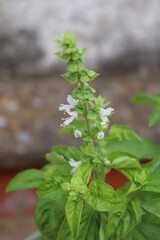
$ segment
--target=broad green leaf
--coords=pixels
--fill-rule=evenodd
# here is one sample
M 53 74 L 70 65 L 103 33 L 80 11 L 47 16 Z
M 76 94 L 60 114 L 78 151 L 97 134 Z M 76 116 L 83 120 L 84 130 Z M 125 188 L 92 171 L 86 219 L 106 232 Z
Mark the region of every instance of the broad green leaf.
M 64 219 L 60 227 L 57 238 L 55 239 L 58 240 L 63 240 L 61 239 L 68 240 L 72 240 L 70 229 L 68 225 L 68 223 L 66 217 L 64 217 Z
M 63 147 L 65 146 L 54 146 L 52 149 L 52 151 L 58 153 L 58 154 L 63 156 L 64 158 L 65 159 L 69 161 L 71 158 L 75 160 L 76 161 L 80 161 L 81 159 L 82 153 L 75 147 L 69 146 Z
M 160 176 L 153 176 L 155 175 L 151 176 L 147 178 L 147 182 L 145 186 L 143 186 L 143 190 L 145 191 L 156 192 L 160 192 Z
M 95 156 L 96 154 L 94 147 L 92 143 L 89 143 L 84 146 L 81 146 L 80 148 L 83 153 L 88 156 Z
M 124 209 L 123 213 L 121 214 L 114 212 L 109 212 L 108 223 L 108 237 L 111 237 L 111 239 L 118 240 L 122 239 L 138 224 L 141 220 L 142 216 L 144 213 L 144 212 L 141 207 L 141 202 L 137 199 L 136 198 L 132 200 L 129 202 L 127 207 L 125 208 Z
M 138 104 L 140 104 L 148 106 L 153 106 L 153 107 L 160 102 L 160 97 L 158 96 L 156 96 L 144 93 L 140 93 L 136 95 L 137 96 L 132 97 L 131 102 Z
M 156 155 L 160 154 L 160 147 L 152 142 L 146 139 L 143 139 L 142 137 L 141 141 L 131 140 L 126 140 L 120 141 L 118 140 L 106 141 L 106 145 L 103 149 L 104 154 L 106 151 L 106 155 L 112 152 L 118 151 L 125 152 L 129 153 L 135 156 L 139 159 L 153 159 Z
M 35 220 L 38 227 L 41 233 L 42 233 L 43 239 L 48 240 L 52 239 L 56 239 L 59 231 L 60 225 L 62 224 L 65 214 L 65 210 L 64 208 L 65 204 L 64 199 L 59 199 L 56 201 L 49 201 L 40 199 L 37 204 L 35 212 Z
M 101 213 L 101 222 L 99 234 L 99 239 L 102 240 L 106 240 L 107 238 L 107 215 L 105 215 Z
M 61 133 L 74 134 L 74 130 L 77 130 L 82 131 L 83 128 L 85 130 L 86 129 L 86 125 L 85 122 L 72 122 L 71 124 L 65 127 L 60 130 Z
M 147 211 L 157 216 L 158 217 L 160 217 L 160 198 L 155 198 L 157 199 L 153 199 L 144 203 L 143 203 L 142 207 Z
M 54 178 L 54 179 L 58 177 L 59 174 L 61 178 L 62 175 L 62 177 L 66 177 L 70 178 L 71 174 L 71 169 L 72 169 L 68 162 L 64 163 L 66 164 L 50 164 L 44 167 L 44 177 L 45 179 L 50 178 Z
M 155 240 L 159 240 L 160 232 L 160 218 L 157 217 L 149 213 L 146 213 L 142 218 L 141 222 L 122 240 Z
M 150 127 L 154 125 L 154 124 L 158 124 L 160 121 L 160 104 L 158 104 L 155 108 L 153 112 L 149 121 L 149 125 Z
M 146 184 L 148 179 L 148 172 L 143 169 L 144 170 L 138 171 L 140 170 L 130 169 L 120 169 L 120 172 L 124 174 L 133 184 L 131 186 L 133 192 L 133 190 L 135 191 L 137 190 Z M 130 190 L 131 192 L 131 189 Z
M 24 170 L 24 171 L 19 173 L 11 180 L 6 189 L 6 192 L 10 192 L 11 191 L 27 189 L 38 188 L 41 184 L 43 180 L 43 172 L 40 170 L 34 169 L 30 169 L 28 170 Z
M 117 169 L 141 169 L 141 166 L 138 159 L 133 155 L 131 154 L 118 151 L 119 152 L 113 152 L 108 155 L 107 158 L 111 163 L 111 167 Z
M 108 141 L 115 140 L 113 141 L 117 140 L 119 141 L 130 140 L 134 140 L 141 141 L 141 140 L 136 134 L 133 130 L 126 126 L 117 125 L 113 125 L 110 130 L 109 132 L 109 136 Z
M 143 168 L 147 170 L 151 175 L 160 175 L 160 155 L 157 155 L 154 159 L 143 165 Z
M 50 152 L 52 153 L 47 153 L 45 157 L 46 157 L 47 160 L 53 164 L 66 164 L 66 162 L 63 156 L 55 152 Z
M 85 202 L 83 209 L 82 214 L 80 227 L 79 232 L 77 239 L 78 240 L 99 240 L 99 236 L 100 220 L 100 216 L 97 211 L 96 211 L 87 204 Z
M 86 163 L 82 163 L 76 170 L 71 180 L 71 184 L 73 184 L 77 186 L 83 186 L 83 185 L 87 186 L 88 183 L 91 175 L 92 170 L 92 166 L 91 165 Z
M 116 208 L 117 201 L 116 194 L 116 193 L 112 187 L 106 183 L 101 180 L 94 180 L 89 186 L 89 190 L 86 197 L 86 202 L 92 206 L 92 207 L 98 211 L 104 211 L 102 212 L 109 211 L 110 211 Z
M 66 203 L 65 209 L 67 220 L 71 231 L 72 237 L 72 239 L 77 239 L 79 228 L 80 223 L 81 219 L 82 212 L 83 206 L 83 201 L 81 200 L 71 201 L 73 200 L 68 200 Z
M 65 197 L 65 191 L 64 193 L 59 184 L 53 181 L 49 180 L 48 181 L 44 181 L 42 185 L 41 185 L 37 191 L 37 193 L 39 197 L 39 198 L 49 200 L 56 200 L 60 198 Z

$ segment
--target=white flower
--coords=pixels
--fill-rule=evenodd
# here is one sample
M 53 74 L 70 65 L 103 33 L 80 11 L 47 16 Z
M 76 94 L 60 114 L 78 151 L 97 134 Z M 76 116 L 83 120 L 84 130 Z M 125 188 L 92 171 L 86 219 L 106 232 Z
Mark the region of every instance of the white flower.
M 75 172 L 78 167 L 78 166 L 83 162 L 79 161 L 78 162 L 71 158 L 69 162 L 70 166 L 73 167 L 71 173 Z
M 73 99 L 71 95 L 68 95 L 67 100 L 68 102 L 72 107 L 73 108 L 77 105 L 79 100 L 77 99 L 78 100 Z
M 76 117 L 77 119 L 78 113 L 77 111 L 72 111 L 74 112 L 69 112 L 67 113 L 71 116 L 67 118 L 62 118 L 62 120 L 64 120 L 63 124 L 59 125 L 62 127 L 68 126 Z
M 109 121 L 108 117 L 114 109 L 110 107 L 106 109 L 102 108 L 100 108 L 100 117 L 102 120 L 101 125 L 104 129 L 106 127 L 106 123 L 109 123 Z
M 97 135 L 96 135 L 98 140 L 102 140 L 104 138 L 104 134 L 101 130 L 101 132 L 97 133 Z
M 74 130 L 74 136 L 77 138 L 82 137 L 82 132 L 78 130 Z
M 61 104 L 59 108 L 60 111 L 64 111 L 68 113 L 69 114 L 71 109 L 75 107 L 78 103 L 79 100 L 77 100 L 73 99 L 71 95 L 68 95 L 67 100 L 69 104 Z
M 101 125 L 104 129 L 106 126 L 106 122 L 103 122 L 102 120 Z M 109 121 L 108 120 L 108 122 L 109 122 Z
M 64 119 L 64 123 L 60 125 L 63 127 L 68 126 L 76 117 L 77 119 L 78 113 L 79 112 L 75 111 L 71 112 L 72 107 L 73 108 L 77 105 L 79 100 L 77 100 L 73 99 L 71 95 L 68 95 L 67 100 L 69 104 L 68 105 L 62 104 L 61 104 L 59 108 L 60 111 L 64 111 L 64 113 L 67 113 L 71 116 L 67 118 L 62 118 L 63 121 Z
M 104 161 L 105 165 L 109 165 L 110 163 L 110 161 L 108 159 L 104 159 Z

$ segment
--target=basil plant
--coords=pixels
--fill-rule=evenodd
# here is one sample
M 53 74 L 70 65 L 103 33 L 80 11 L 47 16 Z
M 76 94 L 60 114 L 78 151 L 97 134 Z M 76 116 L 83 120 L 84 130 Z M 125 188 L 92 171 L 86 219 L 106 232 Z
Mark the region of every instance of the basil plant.
M 84 55 L 87 49 L 85 48 L 81 49 L 77 48 L 78 38 L 75 38 L 71 32 L 67 31 L 60 39 L 55 41 L 55 44 L 63 50 L 55 54 L 60 58 L 67 62 L 66 68 L 67 72 L 61 75 L 64 78 L 71 84 L 76 85 L 71 94 L 67 98 L 67 103 L 59 105 L 59 110 L 65 114 L 61 124 L 61 132 L 75 135 L 72 137 L 81 139 L 82 145 L 77 148 L 74 146 L 54 146 L 46 156 L 47 164 L 41 170 L 33 169 L 26 170 L 18 174 L 9 184 L 6 190 L 7 192 L 16 190 L 36 188 L 39 199 L 35 211 L 35 220 L 41 235 L 38 239 L 47 240 L 146 240 L 158 240 L 160 232 L 160 147 L 147 139 L 139 137 L 133 130 L 126 126 L 114 125 L 110 128 L 108 136 L 106 136 L 106 131 L 110 125 L 110 119 L 114 111 L 109 102 L 105 102 L 105 99 L 100 96 L 95 97 L 95 90 L 88 84 L 100 75 L 89 69 L 85 68 L 84 63 Z M 111 169 L 115 169 L 127 177 L 129 181 L 126 185 L 116 190 L 110 185 L 105 182 L 106 175 L 110 172 Z M 148 159 L 147 164 L 141 164 L 142 159 Z

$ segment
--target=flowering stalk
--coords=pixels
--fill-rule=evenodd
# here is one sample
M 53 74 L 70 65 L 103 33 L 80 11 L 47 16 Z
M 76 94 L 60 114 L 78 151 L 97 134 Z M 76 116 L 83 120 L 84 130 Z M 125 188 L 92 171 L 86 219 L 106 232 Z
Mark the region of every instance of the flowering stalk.
M 85 156 L 85 160 L 93 164 L 94 168 L 93 170 L 95 178 L 99 177 L 104 179 L 104 176 L 100 176 L 97 172 L 97 164 L 99 165 L 102 163 L 101 167 L 105 166 L 103 157 L 102 159 L 98 157 L 98 153 L 94 145 L 94 141 L 98 147 L 100 141 L 104 139 L 106 129 L 107 129 L 109 121 L 109 117 L 113 111 L 113 108 L 109 108 L 105 109 L 108 104 L 104 103 L 104 100 L 100 97 L 97 98 L 94 96 L 95 90 L 89 86 L 89 82 L 95 79 L 99 74 L 91 70 L 86 69 L 84 65 L 84 54 L 87 49 L 78 49 L 76 45 L 77 44 L 77 40 L 69 30 L 62 38 L 61 40 L 56 40 L 57 46 L 62 48 L 64 51 L 56 53 L 57 56 L 67 61 L 67 68 L 68 72 L 61 75 L 63 77 L 68 80 L 72 84 L 76 84 L 78 83 L 77 87 L 73 90 L 72 94 L 67 97 L 68 105 L 62 104 L 60 105 L 59 110 L 62 111 L 62 110 L 70 115 L 70 117 L 61 119 L 65 121 L 61 126 L 66 128 L 69 124 L 70 130 L 73 126 L 73 132 L 76 138 L 81 137 L 84 141 L 84 146 L 79 147 Z M 85 124 L 85 132 L 83 128 L 75 129 L 73 121 L 75 121 L 80 124 L 81 124 L 77 119 L 83 117 Z
M 87 119 L 88 109 L 88 104 L 86 101 L 84 104 L 84 110 L 83 114 L 86 124 L 88 135 L 91 136 L 90 124 L 88 118 Z M 84 91 L 85 89 L 84 83 L 82 82 L 80 82 L 82 90 Z

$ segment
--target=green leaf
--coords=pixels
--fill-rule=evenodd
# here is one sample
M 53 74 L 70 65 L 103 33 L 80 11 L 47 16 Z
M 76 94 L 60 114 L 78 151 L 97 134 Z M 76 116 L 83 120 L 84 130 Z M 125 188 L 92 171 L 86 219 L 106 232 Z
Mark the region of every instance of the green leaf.
M 66 164 L 66 162 L 63 156 L 55 152 L 50 152 L 52 153 L 47 153 L 45 156 L 47 160 L 48 161 L 52 163 L 53 164 Z
M 89 190 L 86 197 L 86 202 L 92 206 L 92 207 L 98 211 L 110 211 L 115 209 L 116 207 L 117 200 L 116 195 L 116 193 L 112 187 L 101 180 L 94 180 L 89 186 Z
M 70 72 L 66 72 L 66 73 L 59 75 L 61 76 L 67 80 L 70 81 L 71 73 Z
M 64 217 L 64 219 L 60 227 L 57 238 L 56 240 L 63 240 L 61 239 L 68 240 L 72 240 L 70 229 L 68 225 L 68 223 L 66 217 Z
M 99 234 L 99 239 L 102 240 L 106 240 L 107 238 L 107 215 L 103 215 L 101 212 L 101 222 Z
M 120 169 L 120 172 L 124 174 L 132 183 L 133 181 L 133 185 L 131 185 L 132 190 L 136 191 L 137 190 L 146 184 L 148 176 L 148 172 L 143 169 L 141 171 L 134 169 Z
M 69 29 L 67 32 L 66 31 L 63 37 L 62 35 L 62 40 L 64 44 L 71 44 L 75 45 L 78 40 L 78 38 L 75 38 L 73 34 Z
M 160 218 L 157 217 L 149 213 L 148 213 L 143 216 L 141 221 L 124 239 L 125 240 L 151 240 L 151 239 L 155 240 L 159 240 Z
M 111 163 L 111 167 L 117 169 L 141 169 L 141 166 L 138 159 L 133 155 L 128 153 L 120 152 L 113 152 L 107 156 L 107 158 Z
M 62 42 L 61 41 L 57 39 L 57 40 L 54 41 L 55 45 L 59 47 L 63 46 L 62 45 Z
M 94 96 L 90 91 L 86 90 L 84 91 L 79 91 L 77 95 L 78 99 L 85 101 L 90 101 L 94 100 Z
M 143 165 L 143 168 L 147 170 L 151 175 L 160 175 L 160 155 L 157 155 L 154 159 Z
M 138 104 L 140 104 L 148 106 L 153 106 L 153 107 L 158 103 L 160 102 L 160 97 L 158 96 L 156 96 L 144 93 L 140 93 L 136 95 L 137 96 L 132 97 L 131 102 Z
M 91 70 L 85 69 L 86 72 L 89 78 L 89 82 L 90 81 L 94 80 L 98 75 L 99 77 L 99 74 Z
M 143 188 L 144 191 L 156 192 L 160 192 L 160 176 L 151 176 L 147 178 L 147 182 L 146 184 Z
M 155 198 L 157 199 L 153 199 L 142 204 L 143 209 L 144 209 L 149 212 L 157 216 L 158 217 L 160 217 L 160 198 Z
M 60 225 L 62 224 L 65 214 L 64 203 L 65 205 L 64 199 L 59 199 L 56 201 L 49 201 L 40 199 L 37 204 L 34 216 L 35 216 L 35 220 L 37 225 L 43 236 L 45 240 L 56 239 L 59 231 Z
M 56 179 L 59 175 L 60 178 L 65 177 L 69 177 L 71 176 L 70 172 L 71 173 L 72 168 L 67 161 L 65 164 L 50 164 L 44 167 L 44 176 L 45 180 L 47 178 L 55 178 L 56 176 Z
M 69 82 L 72 84 L 76 84 L 78 81 L 78 77 L 79 77 L 78 73 L 72 73 L 70 77 Z
M 85 122 L 72 122 L 71 124 L 61 129 L 60 132 L 61 133 L 74 134 L 74 130 L 77 130 L 82 131 L 82 129 L 85 130 L 86 129 L 86 125 Z
M 80 81 L 84 83 L 88 82 L 90 80 L 88 76 L 85 72 L 82 72 L 80 77 Z
M 108 237 L 112 237 L 112 239 L 117 240 L 123 239 L 141 220 L 142 216 L 144 213 L 141 207 L 141 202 L 137 199 L 133 199 L 124 210 L 122 214 L 121 214 L 114 212 L 109 212 L 108 221 Z
M 56 52 L 55 55 L 59 57 L 61 59 L 68 61 L 70 60 L 70 56 L 65 54 L 62 52 Z
M 43 172 L 40 170 L 34 169 L 30 169 L 28 170 L 24 170 L 24 171 L 19 173 L 11 180 L 6 189 L 6 192 L 10 192 L 11 191 L 27 189 L 38 188 L 41 184 L 43 180 Z
M 64 54 L 69 54 L 69 55 L 75 52 L 76 50 L 76 48 L 74 47 L 69 47 L 71 48 L 67 48 L 64 50 Z
M 73 61 L 70 61 L 67 65 L 67 70 L 72 73 L 79 71 L 78 70 L 77 62 Z
M 97 211 L 96 211 L 87 204 L 85 203 L 84 205 L 82 214 L 80 227 L 79 232 L 77 239 L 78 240 L 99 240 L 99 235 L 100 221 L 100 217 Z
M 109 141 L 106 140 L 106 145 L 103 149 L 103 152 L 107 154 L 106 155 L 112 152 L 117 151 L 126 152 L 131 154 L 135 156 L 139 159 L 153 159 L 156 155 L 160 153 L 160 147 L 152 142 L 146 139 L 142 138 L 141 141 L 131 140 L 127 140 L 121 141 L 117 140 Z
M 65 196 L 65 194 L 61 188 L 60 186 L 60 182 L 59 184 L 56 182 L 51 180 L 47 180 L 45 181 L 44 181 L 42 185 L 41 185 L 37 191 L 38 197 L 42 199 L 49 200 L 59 200 L 57 199 L 61 198 Z
M 60 75 L 67 80 L 72 84 L 76 84 L 78 80 L 79 75 L 77 74 L 79 73 L 74 72 L 76 73 L 68 72 Z
M 73 184 L 79 187 L 83 187 L 83 186 L 87 187 L 88 182 L 89 182 L 92 170 L 92 166 L 87 163 L 82 163 L 76 170 L 73 175 L 72 179 L 71 180 L 71 184 Z
M 109 135 L 108 141 L 115 140 L 113 141 L 117 140 L 119 141 L 130 140 L 134 140 L 141 141 L 140 137 L 138 137 L 134 131 L 128 127 L 127 126 L 113 125 L 110 130 Z
M 52 151 L 58 153 L 58 154 L 63 156 L 65 160 L 66 159 L 68 162 L 70 159 L 71 158 L 75 160 L 75 161 L 79 161 L 81 160 L 82 154 L 77 148 L 72 146 L 68 146 L 64 147 L 65 146 L 54 146 L 53 148 L 52 146 Z
M 154 124 L 158 124 L 160 121 L 160 104 L 158 104 L 155 108 L 153 112 L 149 121 L 149 125 L 150 127 L 154 125 Z
M 81 146 L 80 148 L 83 153 L 87 156 L 96 156 L 96 151 L 95 153 L 94 147 L 92 143 L 87 143 L 89 144 L 85 144 L 85 146 Z
M 96 115 L 93 111 L 89 111 L 87 115 L 87 118 L 91 120 L 95 120 L 97 117 L 97 113 Z
M 82 58 L 80 54 L 79 54 L 77 50 L 76 52 L 72 54 L 72 59 L 73 61 L 77 61 L 77 60 Z
M 66 215 L 71 232 L 72 236 L 72 239 L 77 239 L 79 228 L 80 223 L 81 219 L 82 212 L 83 206 L 83 201 L 81 200 L 74 201 L 70 200 L 68 200 L 66 204 L 65 209 Z

